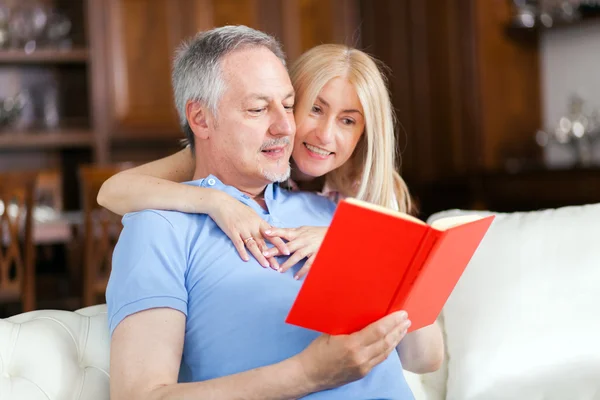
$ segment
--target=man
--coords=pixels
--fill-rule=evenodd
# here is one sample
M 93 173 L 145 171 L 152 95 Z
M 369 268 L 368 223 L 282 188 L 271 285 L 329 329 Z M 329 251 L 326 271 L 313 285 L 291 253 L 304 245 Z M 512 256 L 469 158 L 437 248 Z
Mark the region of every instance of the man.
M 241 260 L 230 241 L 208 216 L 149 210 L 124 216 L 124 228 L 115 252 L 107 296 L 111 334 L 111 399 L 287 399 L 305 396 L 314 399 L 411 399 L 412 395 L 403 377 L 399 359 L 394 350 L 404 336 L 409 323 L 404 312 L 393 314 L 352 335 L 329 336 L 285 324 L 284 320 L 301 284 L 293 278 L 294 269 L 283 274 L 249 265 Z M 189 183 L 222 190 L 254 209 L 273 225 L 291 227 L 304 225 L 325 226 L 331 221 L 334 205 L 324 198 L 306 193 L 292 193 L 282 190 L 271 182 L 286 180 L 290 173 L 289 161 L 295 128 L 293 114 L 294 93 L 278 43 L 263 33 L 244 27 L 222 27 L 199 35 L 177 55 L 173 72 L 175 96 L 181 120 L 196 156 L 195 182 Z

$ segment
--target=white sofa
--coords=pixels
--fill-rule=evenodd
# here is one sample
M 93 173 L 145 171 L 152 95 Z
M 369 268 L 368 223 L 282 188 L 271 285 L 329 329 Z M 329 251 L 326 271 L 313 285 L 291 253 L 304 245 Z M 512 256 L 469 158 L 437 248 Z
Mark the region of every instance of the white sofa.
M 105 305 L 98 305 L 73 312 L 52 310 L 39 310 L 14 316 L 0 321 L 0 400 L 109 400 L 109 339 Z
M 600 236 L 600 204 L 526 213 L 498 214 L 488 234 L 480 246 L 440 316 L 446 340 L 446 360 L 439 372 L 423 375 L 405 373 L 417 400 L 600 400 Z M 105 306 L 96 306 L 75 312 L 55 311 L 36 311 L 0 321 L 0 400 L 108 400 L 108 337 Z M 455 210 L 434 215 L 430 220 L 462 212 Z

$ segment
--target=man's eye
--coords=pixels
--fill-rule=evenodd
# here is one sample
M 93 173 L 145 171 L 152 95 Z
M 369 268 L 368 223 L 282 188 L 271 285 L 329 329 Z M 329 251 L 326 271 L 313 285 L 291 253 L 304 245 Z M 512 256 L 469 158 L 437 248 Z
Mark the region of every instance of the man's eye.
M 287 105 L 289 106 L 284 106 L 285 109 L 289 111 L 293 111 L 294 109 L 294 105 Z
M 251 113 L 258 114 L 264 111 L 266 109 L 264 108 L 256 108 L 258 109 L 253 109 L 247 110 Z

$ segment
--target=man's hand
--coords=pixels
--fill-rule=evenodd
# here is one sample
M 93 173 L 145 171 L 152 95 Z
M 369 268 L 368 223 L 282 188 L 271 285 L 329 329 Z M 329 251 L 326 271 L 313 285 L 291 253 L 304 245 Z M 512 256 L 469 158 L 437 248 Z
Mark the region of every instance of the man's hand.
M 302 352 L 297 356 L 309 381 L 319 390 L 330 389 L 363 378 L 377 365 L 385 360 L 396 347 L 405 335 L 410 325 L 406 311 L 401 311 L 389 315 L 353 334 L 336 336 L 322 335 L 314 341 Z

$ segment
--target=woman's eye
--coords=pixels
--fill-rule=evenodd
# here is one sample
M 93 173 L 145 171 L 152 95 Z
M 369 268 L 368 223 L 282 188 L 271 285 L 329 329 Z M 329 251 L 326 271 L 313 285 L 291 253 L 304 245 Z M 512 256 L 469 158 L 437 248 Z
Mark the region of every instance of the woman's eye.
M 313 105 L 311 111 L 311 112 L 315 113 L 319 113 L 321 112 L 321 108 L 319 106 L 315 105 Z
M 355 121 L 351 119 L 347 118 L 343 118 L 342 121 L 344 125 L 351 125 L 355 124 Z

